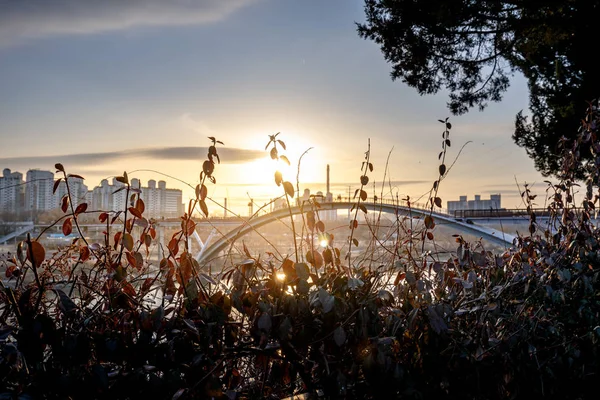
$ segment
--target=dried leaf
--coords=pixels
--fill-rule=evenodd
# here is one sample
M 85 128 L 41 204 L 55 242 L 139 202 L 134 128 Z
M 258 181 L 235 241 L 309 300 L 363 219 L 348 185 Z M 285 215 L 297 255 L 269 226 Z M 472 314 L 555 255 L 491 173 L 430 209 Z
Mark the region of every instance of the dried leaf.
M 133 249 L 134 244 L 134 240 L 131 234 L 127 233 L 125 233 L 122 239 L 123 245 L 127 250 L 132 251 Z
M 275 182 L 277 186 L 280 186 L 282 184 L 283 180 L 282 173 L 280 171 L 276 171 L 274 175 Z
M 72 232 L 72 221 L 71 217 L 69 217 L 65 219 L 62 226 L 62 231 L 65 236 L 67 236 L 71 234 Z
M 62 178 L 60 178 L 55 181 L 54 180 L 53 190 L 53 194 L 55 194 L 57 189 L 59 185 L 62 180 Z
M 27 250 L 27 259 L 32 262 L 33 265 L 34 263 L 34 267 L 39 267 L 41 264 L 45 259 L 45 250 L 42 244 L 36 241 L 31 241 L 31 250 Z M 33 258 L 35 259 L 35 263 L 31 258 L 31 254 L 33 254 Z
M 282 183 L 286 194 L 290 197 L 293 198 L 294 196 L 294 189 L 292 183 L 286 181 Z

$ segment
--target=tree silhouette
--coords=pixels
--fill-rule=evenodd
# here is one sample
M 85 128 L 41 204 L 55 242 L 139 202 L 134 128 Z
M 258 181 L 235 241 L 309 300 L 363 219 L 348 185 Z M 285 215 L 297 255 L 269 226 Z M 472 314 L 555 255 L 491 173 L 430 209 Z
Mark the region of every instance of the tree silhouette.
M 391 76 L 393 80 L 399 79 L 417 90 L 420 95 L 433 94 L 442 89 L 449 91 L 448 109 L 455 115 L 463 114 L 475 107 L 482 111 L 490 101 L 498 102 L 509 86 L 510 77 L 516 72 L 522 73 L 527 80 L 530 93 L 529 106 L 531 114 L 528 118 L 523 112 L 517 113 L 513 138 L 534 161 L 536 168 L 546 176 L 559 173 L 560 138 L 564 136 L 568 139 L 575 138 L 580 122 L 580 117 L 598 94 L 600 83 L 594 60 L 594 28 L 600 16 L 600 1 L 551 0 L 509 1 L 485 0 L 365 0 L 366 22 L 357 24 L 360 37 L 372 40 L 379 45 L 385 58 L 392 66 Z M 585 153 L 582 158 L 590 160 L 591 154 Z M 581 169 L 577 177 L 584 176 Z

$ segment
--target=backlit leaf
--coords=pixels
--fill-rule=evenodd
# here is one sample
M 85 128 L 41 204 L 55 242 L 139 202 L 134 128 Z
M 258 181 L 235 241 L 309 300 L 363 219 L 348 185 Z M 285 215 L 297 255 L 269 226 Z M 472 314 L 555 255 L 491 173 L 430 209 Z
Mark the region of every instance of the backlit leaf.
M 277 159 L 278 157 L 278 152 L 276 148 L 274 146 L 270 151 L 270 157 L 273 159 Z
M 282 184 L 283 180 L 282 173 L 280 171 L 276 171 L 274 175 L 275 182 L 277 186 L 280 186 Z
M 281 161 L 282 159 L 288 166 L 290 165 L 290 161 L 289 160 L 285 155 L 282 155 L 279 157 Z
M 33 265 L 34 263 L 34 267 L 39 267 L 41 264 L 45 259 L 45 250 L 43 246 L 43 245 L 36 241 L 31 241 L 31 250 L 27 250 L 27 259 L 32 262 Z M 33 253 L 33 256 L 34 260 L 31 260 L 31 256 Z
M 205 201 L 204 200 L 200 200 L 199 203 L 199 205 L 202 211 L 207 218 L 209 214 L 208 208 Z
M 318 221 L 315 226 L 316 226 L 317 230 L 321 232 L 324 232 L 325 228 L 325 223 L 324 225 L 323 221 Z
M 286 194 L 290 197 L 293 198 L 294 196 L 294 190 L 293 186 L 290 182 L 286 181 L 282 183 Z

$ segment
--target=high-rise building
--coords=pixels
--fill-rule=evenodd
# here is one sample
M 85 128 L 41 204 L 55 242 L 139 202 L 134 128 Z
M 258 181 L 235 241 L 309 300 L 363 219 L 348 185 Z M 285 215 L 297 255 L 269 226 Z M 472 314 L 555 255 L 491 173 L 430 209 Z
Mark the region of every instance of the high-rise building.
M 3 174 L 0 178 L 0 212 L 17 213 L 21 211 L 23 207 L 24 195 L 25 188 L 23 184 L 23 175 L 19 172 L 12 172 L 8 168 L 3 170 Z
M 24 210 L 30 212 L 42 212 L 51 210 L 56 207 L 55 197 L 53 195 L 54 174 L 50 171 L 44 171 L 36 169 L 28 170 L 26 177 Z
M 148 187 L 141 187 L 141 197 L 145 204 L 146 216 L 154 218 L 163 217 L 177 217 L 183 215 L 184 209 L 182 202 L 182 191 L 178 189 L 166 188 L 166 182 L 162 180 L 158 182 L 158 186 L 156 180 L 148 180 Z
M 127 201 L 126 197 L 128 193 L 124 190 L 119 190 L 125 185 L 113 178 L 112 185 L 108 183 L 108 180 L 104 179 L 100 182 L 100 186 L 95 187 L 91 192 L 91 201 L 88 200 L 88 204 L 90 204 L 94 210 L 113 211 L 124 211 Z

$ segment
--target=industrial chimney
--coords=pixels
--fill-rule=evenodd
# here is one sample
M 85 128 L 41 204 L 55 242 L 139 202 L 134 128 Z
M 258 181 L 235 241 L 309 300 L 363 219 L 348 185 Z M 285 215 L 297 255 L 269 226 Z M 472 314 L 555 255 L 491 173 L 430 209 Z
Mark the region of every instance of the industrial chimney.
M 326 178 L 326 195 L 330 193 L 330 166 L 328 163 L 327 166 L 326 173 L 327 171 Z

